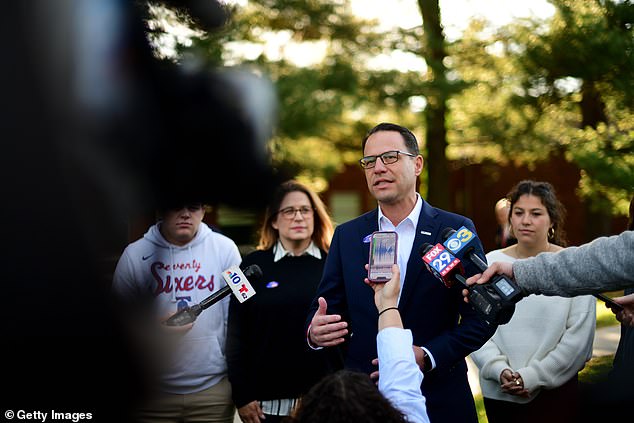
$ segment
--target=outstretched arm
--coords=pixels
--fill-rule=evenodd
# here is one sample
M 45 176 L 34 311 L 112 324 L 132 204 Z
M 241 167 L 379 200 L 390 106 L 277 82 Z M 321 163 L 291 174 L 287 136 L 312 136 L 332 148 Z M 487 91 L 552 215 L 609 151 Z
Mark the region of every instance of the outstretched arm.
M 405 415 L 410 422 L 423 423 L 429 423 L 429 418 L 426 411 L 425 399 L 421 392 L 420 387 L 424 376 L 416 362 L 412 347 L 413 338 L 410 330 L 403 329 L 401 317 L 397 307 L 398 296 L 400 289 L 400 273 L 397 265 L 393 265 L 392 273 L 393 277 L 389 282 L 382 284 L 371 283 L 366 278 L 365 282 L 375 291 L 375 304 L 379 313 L 378 322 L 377 348 L 381 375 L 379 382 L 379 390 L 389 401 Z
M 502 273 L 513 278 L 525 293 L 562 296 L 574 296 L 599 293 L 605 291 L 621 289 L 634 286 L 634 231 L 626 231 L 617 236 L 599 238 L 590 243 L 577 247 L 566 248 L 556 253 L 542 253 L 535 257 L 514 262 L 512 267 L 494 264 L 481 275 L 476 275 L 466 280 L 469 285 L 487 283 L 495 273 Z

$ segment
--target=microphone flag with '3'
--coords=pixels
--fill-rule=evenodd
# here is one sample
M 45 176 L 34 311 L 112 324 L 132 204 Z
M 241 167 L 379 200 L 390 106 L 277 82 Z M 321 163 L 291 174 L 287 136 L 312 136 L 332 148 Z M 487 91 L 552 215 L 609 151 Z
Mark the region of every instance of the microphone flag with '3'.
M 511 280 L 503 275 L 497 275 L 487 284 L 468 287 L 469 293 L 469 299 L 475 308 L 489 324 L 504 324 L 510 320 L 515 310 L 515 305 L 523 296 L 519 287 Z M 476 246 L 478 242 L 477 235 L 462 225 L 457 231 L 451 228 L 445 228 L 442 233 L 444 247 L 456 257 L 464 262 L 468 259 L 479 271 L 483 272 L 489 267 L 476 253 Z

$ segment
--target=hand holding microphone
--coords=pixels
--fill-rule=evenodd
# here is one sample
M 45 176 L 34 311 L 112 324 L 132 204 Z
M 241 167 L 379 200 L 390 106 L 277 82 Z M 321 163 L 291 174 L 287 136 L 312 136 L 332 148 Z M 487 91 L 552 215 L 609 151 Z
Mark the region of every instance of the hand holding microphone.
M 460 260 L 454 256 L 441 244 L 432 245 L 425 243 L 420 247 L 419 252 L 428 270 L 437 278 L 442 281 L 447 288 L 454 287 L 456 280 L 466 288 L 463 293 L 469 301 L 468 301 L 480 316 L 489 324 L 500 324 L 507 323 L 510 319 L 514 310 L 514 306 L 510 309 L 500 306 L 500 300 L 494 297 L 488 292 L 489 288 L 485 286 L 477 285 L 473 287 L 468 286 L 466 280 L 463 275 L 463 269 Z
M 227 285 L 203 300 L 199 303 L 182 309 L 173 315 L 164 322 L 167 326 L 181 326 L 193 323 L 201 312 L 226 297 L 232 292 L 241 303 L 255 295 L 255 291 L 249 283 L 248 278 L 254 279 L 258 279 L 263 275 L 260 267 L 254 264 L 249 266 L 242 272 L 238 266 L 233 266 L 226 270 L 222 273 Z
M 474 308 L 489 324 L 503 324 L 508 322 L 512 316 L 515 308 L 515 303 L 520 300 L 523 296 L 518 286 L 509 279 L 501 275 L 495 275 L 490 284 L 470 286 L 468 281 L 464 277 L 460 258 L 468 260 L 484 273 L 489 267 L 474 251 L 477 244 L 477 236 L 464 226 L 457 231 L 451 228 L 446 228 L 443 232 L 444 244 L 437 244 L 434 248 L 428 244 L 422 246 L 420 251 L 427 268 L 448 287 L 454 286 L 454 279 L 461 283 L 466 289 L 463 293 Z
M 509 279 L 514 281 L 514 277 L 512 263 L 504 262 L 496 262 L 491 264 L 488 268 L 481 273 L 476 274 L 466 279 L 467 288 L 477 284 L 482 285 L 491 283 L 493 278 L 499 275 L 505 276 Z M 469 303 L 468 294 L 468 288 L 463 290 L 464 301 Z

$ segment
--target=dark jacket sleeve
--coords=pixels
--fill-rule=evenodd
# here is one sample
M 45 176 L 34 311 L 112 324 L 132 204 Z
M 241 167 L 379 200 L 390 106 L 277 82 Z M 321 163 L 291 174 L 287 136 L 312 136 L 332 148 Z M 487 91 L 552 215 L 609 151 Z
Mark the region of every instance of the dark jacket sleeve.
M 436 368 L 447 368 L 462 360 L 472 352 L 478 350 L 496 331 L 498 325 L 490 325 L 484 321 L 470 305 L 464 302 L 461 293 L 462 287 L 456 284 L 451 290 L 451 306 L 456 308 L 459 315 L 459 322 L 454 328 L 426 342 L 423 346 L 428 349 L 433 356 L 436 363 Z M 465 259 L 465 274 L 469 276 L 479 271 L 474 265 Z M 486 264 L 486 259 L 481 242 L 477 239 L 476 253 Z M 466 217 L 460 226 L 464 225 L 475 234 L 476 230 L 473 222 Z
M 312 319 L 318 308 L 318 297 L 324 297 L 327 302 L 327 314 L 340 314 L 343 321 L 348 321 L 347 304 L 340 253 L 341 245 L 341 231 L 337 228 L 334 233 L 322 276 L 317 292 L 310 306 L 305 326 L 307 332 Z

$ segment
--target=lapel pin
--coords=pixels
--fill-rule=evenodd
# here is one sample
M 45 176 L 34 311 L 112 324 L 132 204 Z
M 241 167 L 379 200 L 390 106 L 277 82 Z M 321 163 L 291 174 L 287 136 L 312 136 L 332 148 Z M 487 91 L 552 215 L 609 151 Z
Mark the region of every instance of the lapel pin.
M 419 232 L 424 235 L 430 236 L 431 234 L 431 232 L 423 231 Z

